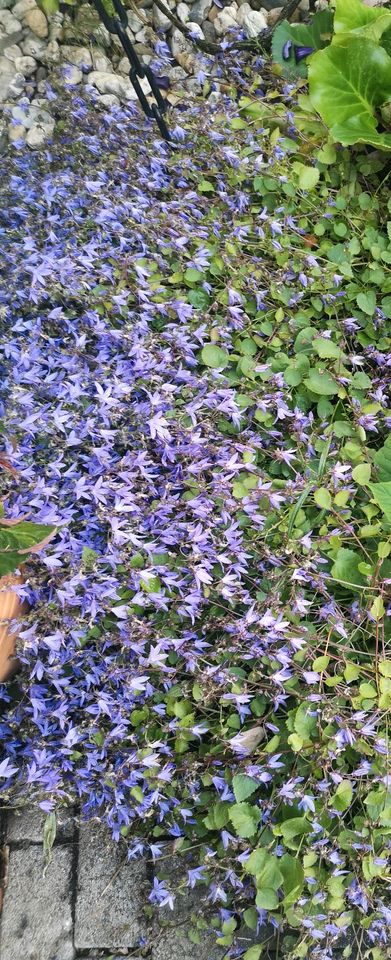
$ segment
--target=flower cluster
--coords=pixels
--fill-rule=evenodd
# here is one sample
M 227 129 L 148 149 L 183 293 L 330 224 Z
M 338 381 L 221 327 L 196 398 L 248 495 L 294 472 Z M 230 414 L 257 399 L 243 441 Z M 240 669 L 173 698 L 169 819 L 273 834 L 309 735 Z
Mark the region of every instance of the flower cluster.
M 391 917 L 387 900 L 391 815 L 386 718 L 391 702 L 389 602 L 391 449 L 388 444 L 391 343 L 387 328 L 391 297 L 376 298 L 378 285 L 387 293 L 390 250 L 381 197 L 372 203 L 365 189 L 366 157 L 354 168 L 321 140 L 316 122 L 307 118 L 317 165 L 308 160 L 308 135 L 302 136 L 304 117 L 287 88 L 288 130 L 284 102 L 260 93 L 260 80 L 240 103 L 225 95 L 214 106 L 202 101 L 182 111 L 173 150 L 161 141 L 133 107 L 99 114 L 80 98 L 65 104 L 63 127 L 52 147 L 40 155 L 14 150 L 2 187 L 2 255 L 9 282 L 1 294 L 1 353 L 4 450 L 19 474 L 1 477 L 9 516 L 30 515 L 60 532 L 46 554 L 30 564 L 24 592 L 33 608 L 21 631 L 21 672 L 17 682 L 0 687 L 3 791 L 16 802 L 33 797 L 46 812 L 76 800 L 83 818 L 99 817 L 128 845 L 129 857 L 148 856 L 156 866 L 151 902 L 172 906 L 174 895 L 163 869 L 169 853 L 183 853 L 183 892 L 197 885 L 219 920 L 219 942 L 234 957 L 243 956 L 243 928 L 254 960 L 267 923 L 280 932 L 287 956 L 327 960 L 352 928 L 384 957 Z

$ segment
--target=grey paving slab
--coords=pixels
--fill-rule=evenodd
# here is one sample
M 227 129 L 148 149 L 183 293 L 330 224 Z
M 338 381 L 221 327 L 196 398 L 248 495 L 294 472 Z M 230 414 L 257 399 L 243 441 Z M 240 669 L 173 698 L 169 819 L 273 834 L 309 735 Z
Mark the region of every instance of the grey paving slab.
M 75 946 L 78 950 L 95 949 L 114 951 L 129 948 L 137 948 L 140 938 L 147 935 L 146 924 L 143 914 L 143 908 L 147 902 L 148 884 L 146 876 L 146 867 L 143 861 L 127 861 L 121 846 L 113 842 L 108 831 L 96 824 L 89 824 L 81 827 L 79 845 L 78 875 L 75 918 Z
M 1 960 L 73 960 L 75 953 L 73 945 L 71 902 L 71 883 L 72 849 L 67 846 L 59 846 L 53 849 L 53 858 L 43 877 L 44 864 L 42 848 L 34 845 L 23 849 L 11 849 L 10 855 L 8 884 L 5 893 L 0 938 L 0 952 Z
M 8 843 L 12 844 L 21 842 L 38 843 L 42 843 L 44 823 L 47 815 L 35 807 L 27 807 L 19 812 L 12 812 L 8 817 L 6 834 Z M 57 817 L 57 823 L 56 842 L 71 840 L 74 833 L 74 823 L 72 815 L 72 811 L 60 813 Z

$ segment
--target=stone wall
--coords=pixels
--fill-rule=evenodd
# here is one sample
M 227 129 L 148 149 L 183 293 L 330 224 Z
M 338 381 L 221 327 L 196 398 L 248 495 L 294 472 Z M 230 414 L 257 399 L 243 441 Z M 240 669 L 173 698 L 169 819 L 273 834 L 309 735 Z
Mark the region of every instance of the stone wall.
M 54 122 L 47 93 L 47 79 L 54 79 L 80 92 L 84 86 L 106 107 L 137 98 L 128 77 L 129 63 L 117 38 L 113 38 L 101 23 L 95 9 L 87 3 L 77 7 L 74 17 L 60 12 L 48 19 L 33 0 L 0 0 L 0 107 L 3 111 L 3 138 L 19 143 L 24 140 L 31 148 L 41 147 L 53 132 Z M 163 69 L 169 80 L 168 99 L 175 103 L 179 90 L 194 94 L 200 90 L 199 73 L 214 78 L 215 58 L 202 56 L 151 0 L 141 0 L 128 12 L 128 33 L 142 61 L 147 64 L 154 61 L 154 48 L 159 38 L 167 46 Z M 274 23 L 281 9 L 281 0 L 191 0 L 166 0 L 170 10 L 196 35 L 209 41 L 218 42 L 238 31 L 251 38 Z M 301 0 L 296 17 L 302 16 L 308 9 L 308 0 Z M 141 83 L 147 94 L 150 88 L 144 79 Z M 214 89 L 218 95 L 219 85 L 215 80 Z

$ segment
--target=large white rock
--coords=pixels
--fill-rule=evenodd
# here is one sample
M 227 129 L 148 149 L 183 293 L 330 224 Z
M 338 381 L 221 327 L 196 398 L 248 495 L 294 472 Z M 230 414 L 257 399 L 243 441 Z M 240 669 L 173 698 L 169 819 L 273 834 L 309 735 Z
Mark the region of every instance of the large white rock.
M 102 94 L 112 94 L 116 96 L 121 100 L 137 100 L 137 95 L 129 79 L 125 77 L 116 75 L 111 73 L 106 73 L 94 71 L 88 75 L 88 83 L 94 86 Z M 141 79 L 140 82 L 142 88 L 147 95 L 151 92 L 147 79 Z
M 48 25 L 47 20 L 42 10 L 41 11 L 38 7 L 35 9 L 28 10 L 24 17 L 24 22 L 35 35 L 42 39 L 46 38 L 48 35 Z
M 238 8 L 236 3 L 226 7 L 220 11 L 213 21 L 214 26 L 217 34 L 222 36 L 232 29 L 238 29 Z
M 263 30 L 267 28 L 267 19 L 261 11 L 252 10 L 252 9 L 249 3 L 245 2 L 239 9 L 237 15 L 237 21 L 243 28 L 248 37 L 251 38 L 258 36 Z
M 74 65 L 81 69 L 84 67 L 92 68 L 92 59 L 91 54 L 88 48 L 84 46 L 61 45 L 61 53 L 63 58 L 66 62 Z

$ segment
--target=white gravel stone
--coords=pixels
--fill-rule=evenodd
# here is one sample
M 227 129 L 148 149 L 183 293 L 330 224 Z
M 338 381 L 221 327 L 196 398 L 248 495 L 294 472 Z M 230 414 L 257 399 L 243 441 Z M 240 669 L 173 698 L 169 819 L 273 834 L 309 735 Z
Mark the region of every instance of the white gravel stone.
M 19 104 L 12 108 L 11 114 L 13 119 L 16 120 L 28 129 L 38 125 L 45 127 L 53 127 L 55 122 L 47 110 L 43 109 L 41 105 L 27 103 Z M 42 102 L 46 104 L 46 100 Z
M 9 35 L 20 32 L 22 29 L 22 23 L 7 9 L 3 10 L 0 10 L 0 23 L 3 27 L 6 34 Z
M 93 71 L 88 75 L 88 84 L 92 85 L 98 89 L 101 94 L 112 94 L 116 96 L 121 100 L 138 100 L 137 96 L 129 79 L 115 74 Z M 142 88 L 146 94 L 150 93 L 150 88 L 147 79 L 141 79 L 140 82 Z
M 37 8 L 35 9 L 28 10 L 24 17 L 24 22 L 35 35 L 42 39 L 46 38 L 48 35 L 48 25 L 47 20 L 42 10 Z
M 179 65 L 185 69 L 189 73 L 197 72 L 201 67 L 200 56 L 197 57 L 196 49 L 183 35 L 180 30 L 174 28 L 172 33 L 171 42 L 171 48 L 173 56 Z M 190 28 L 190 21 L 186 26 Z M 193 24 L 193 26 L 199 26 L 194 24 Z
M 37 58 L 43 63 L 47 65 L 51 65 L 59 63 L 61 58 L 61 50 L 58 42 L 53 40 L 48 43 L 49 44 L 44 44 L 44 49 Z M 41 43 L 44 41 L 38 41 Z
M 37 9 L 36 0 L 19 0 L 13 7 L 13 12 L 14 16 L 20 19 L 24 18 L 27 12 L 33 9 Z
M 171 20 L 154 4 L 152 9 L 153 17 L 153 23 L 156 30 L 161 30 L 167 32 L 171 28 L 172 24 Z
M 238 22 L 237 18 L 238 12 L 237 4 L 232 4 L 220 11 L 213 21 L 216 32 L 219 36 L 224 36 L 230 29 L 238 29 Z
M 4 49 L 3 54 L 6 58 L 13 62 L 18 58 L 22 56 L 22 52 L 21 47 L 16 44 L 12 44 Z
M 8 128 L 8 132 L 9 140 L 13 142 L 20 140 L 25 140 L 26 134 L 26 130 L 24 126 L 20 124 L 10 124 Z
M 118 107 L 120 104 L 118 97 L 112 94 L 105 94 L 100 96 L 97 100 L 97 105 L 103 108 L 109 109 L 113 107 Z
M 184 23 L 188 22 L 190 15 L 190 8 L 185 2 L 180 2 L 177 7 L 176 10 L 177 17 Z M 192 16 L 193 12 L 194 5 L 192 7 Z M 206 1 L 209 2 L 209 0 Z
M 62 57 L 66 62 L 74 65 L 80 68 L 86 67 L 90 68 L 92 65 L 92 57 L 89 49 L 85 46 L 81 46 L 61 45 L 61 53 Z
M 82 82 L 83 76 L 82 72 L 79 68 L 72 64 L 64 63 L 62 67 L 62 74 L 64 81 L 65 86 L 74 86 L 79 84 Z
M 32 148 L 39 148 L 44 146 L 53 133 L 54 125 L 50 127 L 46 126 L 37 125 L 31 127 L 28 131 L 26 137 L 26 143 Z
M 25 77 L 32 76 L 35 72 L 37 68 L 37 63 L 35 59 L 31 57 L 27 56 L 21 56 L 16 58 L 14 62 L 16 70 Z
M 94 71 L 104 73 L 109 73 L 113 71 L 113 67 L 110 59 L 103 54 L 99 52 L 100 53 L 93 53 L 92 58 L 92 66 Z M 131 66 L 129 64 L 128 73 Z
M 10 99 L 15 99 L 21 95 L 24 87 L 24 77 L 20 74 L 15 72 L 15 68 L 12 62 L 5 57 L 0 57 L 0 101 L 6 101 Z
M 40 61 L 44 55 L 45 56 L 50 44 L 47 45 L 43 40 L 31 35 L 26 38 L 20 45 L 22 49 L 24 55 L 32 56 Z
M 247 36 L 251 38 L 258 36 L 261 31 L 267 28 L 267 19 L 261 11 L 252 10 L 252 9 L 249 3 L 245 2 L 239 9 L 237 15 L 237 21 L 243 28 Z
M 201 25 L 207 17 L 210 10 L 212 6 L 212 0 L 196 0 L 196 2 L 191 5 L 191 20 Z

